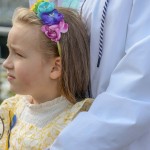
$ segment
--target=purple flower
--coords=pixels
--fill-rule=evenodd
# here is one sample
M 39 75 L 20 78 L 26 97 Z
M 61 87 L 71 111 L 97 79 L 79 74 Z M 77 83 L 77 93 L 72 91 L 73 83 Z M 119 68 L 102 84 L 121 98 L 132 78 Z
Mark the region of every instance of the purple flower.
M 60 13 L 55 9 L 53 11 L 49 12 L 47 12 L 41 13 L 41 19 L 43 24 L 48 25 L 52 25 L 59 24 L 60 21 L 64 19 L 62 18 L 64 18 L 62 14 Z
M 63 21 L 65 20 L 61 20 L 59 24 L 48 26 L 50 25 L 43 25 L 41 29 L 43 33 L 44 32 L 46 36 L 52 40 L 52 41 L 57 42 L 59 41 L 61 37 L 61 33 L 66 33 L 68 30 L 68 24 Z

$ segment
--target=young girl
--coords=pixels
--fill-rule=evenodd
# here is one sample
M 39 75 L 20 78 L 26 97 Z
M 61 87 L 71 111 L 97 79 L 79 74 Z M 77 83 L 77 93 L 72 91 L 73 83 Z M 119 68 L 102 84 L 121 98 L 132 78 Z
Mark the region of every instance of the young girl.
M 9 55 L 3 64 L 4 68 L 6 68 L 11 90 L 20 95 L 15 96 L 4 101 L 0 108 L 0 150 L 5 150 L 7 149 L 12 150 L 16 149 L 21 150 L 41 150 L 52 144 L 55 139 L 63 128 L 74 119 L 75 116 L 81 111 L 87 111 L 91 103 L 91 100 L 87 99 L 83 101 L 77 102 L 83 99 L 88 88 L 89 80 L 89 49 L 87 33 L 78 13 L 71 9 L 59 8 L 55 8 L 54 3 L 40 0 L 35 3 L 31 9 L 21 8 L 16 9 L 12 20 L 13 26 L 9 33 L 8 38 L 7 45 L 9 49 Z

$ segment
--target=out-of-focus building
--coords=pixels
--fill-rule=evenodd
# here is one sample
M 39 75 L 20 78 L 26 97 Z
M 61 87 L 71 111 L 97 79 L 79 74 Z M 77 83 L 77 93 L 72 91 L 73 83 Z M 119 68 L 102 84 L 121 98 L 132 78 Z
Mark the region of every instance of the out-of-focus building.
M 27 0 L 0 0 L 0 58 L 6 58 L 8 54 L 8 51 L 6 46 L 7 36 L 11 26 L 11 21 L 12 15 L 16 7 L 24 6 L 25 7 L 29 7 L 29 1 Z

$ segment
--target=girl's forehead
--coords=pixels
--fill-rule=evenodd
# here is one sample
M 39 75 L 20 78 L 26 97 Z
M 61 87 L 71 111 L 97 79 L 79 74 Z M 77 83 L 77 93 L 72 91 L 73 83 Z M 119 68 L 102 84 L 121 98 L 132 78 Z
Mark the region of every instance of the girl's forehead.
M 39 28 L 35 26 L 31 25 L 24 24 L 20 23 L 15 23 L 17 24 L 14 24 L 10 31 L 8 35 L 8 45 L 9 43 L 14 44 L 27 46 L 31 46 L 34 47 L 32 46 L 38 47 L 40 43 L 40 37 Z
M 15 23 L 12 28 L 11 30 L 13 33 L 14 34 L 17 36 L 28 37 L 29 35 L 32 39 L 33 36 L 34 40 L 36 36 L 37 38 L 39 35 L 39 27 L 34 25 L 19 23 Z

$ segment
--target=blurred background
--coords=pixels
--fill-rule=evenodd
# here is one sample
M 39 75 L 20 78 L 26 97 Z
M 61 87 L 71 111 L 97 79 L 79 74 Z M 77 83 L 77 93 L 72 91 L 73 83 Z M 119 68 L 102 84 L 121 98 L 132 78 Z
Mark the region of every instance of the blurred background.
M 16 7 L 20 7 L 21 6 L 25 7 L 29 7 L 29 3 L 28 0 L 0 0 L 0 103 L 5 99 L 9 97 L 14 94 L 9 90 L 9 85 L 6 78 L 6 72 L 2 67 L 2 63 L 6 58 L 8 55 L 8 50 L 6 46 L 8 33 L 12 25 L 11 23 L 11 19 L 14 11 Z

